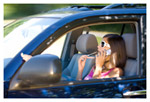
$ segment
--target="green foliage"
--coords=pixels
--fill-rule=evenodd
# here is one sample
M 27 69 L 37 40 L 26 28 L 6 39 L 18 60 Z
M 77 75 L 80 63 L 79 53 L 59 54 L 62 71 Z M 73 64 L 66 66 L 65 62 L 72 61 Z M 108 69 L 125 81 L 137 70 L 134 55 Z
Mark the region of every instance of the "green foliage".
M 120 34 L 123 26 L 123 24 L 102 24 L 104 25 L 100 25 L 90 26 L 89 28 L 94 31 L 106 32 L 110 33 L 109 32 L 111 33 Z M 124 34 L 125 33 L 133 33 L 134 32 L 130 25 L 131 24 L 125 24 Z
M 41 13 L 49 11 L 54 9 L 58 9 L 70 6 L 77 5 L 86 5 L 84 6 L 89 5 L 109 5 L 107 4 L 4 4 L 4 19 L 14 19 L 23 17 L 27 16 Z
M 36 14 L 48 11 L 49 10 L 55 9 L 59 7 L 63 7 L 66 5 L 61 5 L 49 4 L 51 5 L 47 4 L 4 4 L 4 19 L 14 19 L 23 17 Z
M 100 37 L 96 36 L 96 38 L 99 45 L 102 39 L 102 37 Z
M 122 28 L 122 24 L 106 24 L 102 25 L 90 26 L 90 29 L 94 30 L 92 31 L 96 31 L 109 32 L 113 32 L 119 34 L 120 34 Z

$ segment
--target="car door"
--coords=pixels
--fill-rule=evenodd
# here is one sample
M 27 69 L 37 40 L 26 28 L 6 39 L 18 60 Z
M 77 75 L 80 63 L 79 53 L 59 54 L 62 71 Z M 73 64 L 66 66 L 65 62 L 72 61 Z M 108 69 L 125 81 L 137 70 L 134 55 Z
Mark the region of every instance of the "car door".
M 145 69 L 144 65 L 147 62 L 144 58 L 144 56 L 140 56 L 140 53 L 138 58 L 139 64 L 138 63 L 139 68 L 139 72 L 140 74 L 136 76 L 126 77 L 115 78 L 99 79 L 90 80 L 76 81 L 61 81 L 57 83 L 50 86 L 49 85 L 42 87 L 34 88 L 36 87 L 29 88 L 9 89 L 9 87 L 8 86 L 5 90 L 7 94 L 5 97 L 39 97 L 43 98 L 48 97 L 58 98 L 56 97 L 63 98 L 69 98 L 67 97 L 79 98 L 83 97 L 90 98 L 94 98 L 99 97 L 103 98 L 122 97 L 146 97 L 146 78 L 144 73 L 143 73 Z M 141 21 L 144 16 L 143 15 L 138 13 L 132 15 L 132 13 L 130 12 L 125 14 L 119 13 L 108 11 L 107 13 L 105 12 L 97 13 L 99 12 L 89 12 L 81 14 L 77 14 L 64 19 L 52 26 L 47 28 L 42 34 L 46 36 L 42 39 L 40 39 L 41 35 L 37 37 L 24 48 L 24 49 L 20 52 L 25 51 L 30 54 L 34 55 L 39 54 L 46 48 L 54 41 L 62 35 L 72 30 L 82 26 L 92 25 L 96 23 L 101 23 L 122 22 L 133 22 L 136 26 L 136 30 L 137 30 L 140 37 L 137 37 L 139 38 L 138 43 L 139 48 L 138 52 L 142 53 L 142 51 L 146 49 L 141 47 L 141 44 L 146 42 L 141 41 L 141 37 L 146 33 L 141 31 L 143 31 L 141 27 L 141 26 L 145 24 Z M 19 69 L 23 63 L 19 61 L 19 64 L 14 63 L 12 63 L 21 59 L 18 54 L 13 60 L 7 67 L 5 71 L 5 82 L 5 86 L 11 85 L 13 81 L 13 79 L 17 73 Z M 6 71 L 8 70 L 10 66 L 15 69 L 13 69 L 13 73 L 9 74 L 8 75 Z M 31 46 L 32 49 L 28 50 L 28 46 Z M 145 63 L 140 63 L 141 60 L 145 62 Z M 64 49 L 62 55 L 65 53 Z M 50 33 L 47 36 L 46 33 Z M 58 25 L 57 27 L 55 26 Z M 51 36 L 50 38 L 48 37 Z

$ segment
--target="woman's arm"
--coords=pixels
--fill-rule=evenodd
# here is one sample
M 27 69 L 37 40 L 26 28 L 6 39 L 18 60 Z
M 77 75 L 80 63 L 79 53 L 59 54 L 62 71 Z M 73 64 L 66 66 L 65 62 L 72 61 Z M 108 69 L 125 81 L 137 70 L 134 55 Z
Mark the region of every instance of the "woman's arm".
M 97 79 L 101 78 L 102 67 L 99 67 L 97 65 L 93 75 L 93 79 Z
M 95 79 L 101 78 L 102 68 L 105 62 L 106 54 L 106 52 L 104 50 L 103 48 L 101 51 L 100 50 L 96 56 L 96 68 L 94 72 L 93 78 L 97 78 Z
M 79 71 L 78 71 L 76 80 L 82 80 L 82 74 L 83 70 Z

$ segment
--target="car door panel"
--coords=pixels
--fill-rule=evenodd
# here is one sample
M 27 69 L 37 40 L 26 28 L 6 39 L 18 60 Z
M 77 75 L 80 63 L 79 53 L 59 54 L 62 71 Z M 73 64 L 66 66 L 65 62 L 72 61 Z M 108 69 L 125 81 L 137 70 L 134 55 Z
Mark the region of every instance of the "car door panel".
M 144 90 L 142 91 L 146 90 L 145 86 L 146 84 L 146 80 L 145 78 L 141 78 L 126 80 L 116 80 L 112 78 L 109 79 L 109 81 L 102 79 L 83 81 L 73 81 L 67 82 L 64 86 L 60 84 L 59 86 L 53 87 L 44 88 L 20 90 L 16 90 L 9 91 L 8 97 L 12 97 L 21 98 L 31 97 L 36 98 L 36 97 L 43 98 L 113 98 L 130 97 L 146 97 L 145 94 L 141 93 L 142 94 L 136 94 L 135 90 L 140 90 L 138 91 Z M 129 95 L 128 96 L 127 92 L 129 93 L 131 91 L 134 93 Z

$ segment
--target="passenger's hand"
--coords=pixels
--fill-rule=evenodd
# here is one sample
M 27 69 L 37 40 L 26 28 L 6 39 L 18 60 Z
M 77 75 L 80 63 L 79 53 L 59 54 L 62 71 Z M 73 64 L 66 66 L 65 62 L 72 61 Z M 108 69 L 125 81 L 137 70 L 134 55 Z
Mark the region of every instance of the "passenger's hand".
M 33 57 L 30 55 L 25 54 L 21 53 L 21 57 L 22 57 L 24 61 L 27 61 L 31 58 Z
M 82 72 L 84 68 L 86 60 L 88 56 L 87 55 L 83 55 L 79 58 L 78 63 L 78 70 Z
M 96 67 L 102 68 L 105 62 L 106 56 L 106 50 L 105 49 L 101 49 L 96 56 Z

